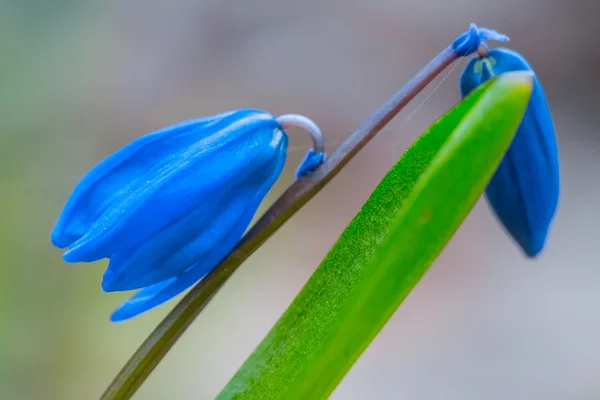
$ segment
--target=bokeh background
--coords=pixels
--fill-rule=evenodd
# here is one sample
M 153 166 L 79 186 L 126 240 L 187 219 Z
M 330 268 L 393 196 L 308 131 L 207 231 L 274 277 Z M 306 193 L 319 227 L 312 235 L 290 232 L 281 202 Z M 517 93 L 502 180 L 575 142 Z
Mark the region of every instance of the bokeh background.
M 596 399 L 600 397 L 600 287 L 599 242 L 600 102 L 599 6 L 596 0 L 500 0 L 344 1 L 210 0 L 48 1 L 0 0 L 0 398 L 8 400 L 69 400 L 96 399 L 130 355 L 171 307 L 174 301 L 127 323 L 113 324 L 107 319 L 113 308 L 130 294 L 104 294 L 99 286 L 105 263 L 71 265 L 61 262 L 61 253 L 49 245 L 49 233 L 62 205 L 79 177 L 98 161 L 141 134 L 183 120 L 240 107 L 262 108 L 275 113 L 305 113 L 321 125 L 331 149 L 384 101 L 422 65 L 474 21 L 510 34 L 513 47 L 528 57 L 544 84 L 555 118 L 562 164 L 562 199 L 545 252 L 534 262 L 526 260 L 496 223 L 485 201 L 481 200 L 435 264 L 337 388 L 332 399 Z M 444 80 L 438 79 L 361 153 L 329 185 L 247 261 L 200 316 L 134 398 L 139 399 L 213 399 L 285 309 L 376 185 L 407 147 L 438 116 L 459 100 L 458 78 L 464 60 Z M 306 137 L 291 130 L 292 142 L 288 166 L 261 210 L 292 182 L 294 170 L 309 143 Z

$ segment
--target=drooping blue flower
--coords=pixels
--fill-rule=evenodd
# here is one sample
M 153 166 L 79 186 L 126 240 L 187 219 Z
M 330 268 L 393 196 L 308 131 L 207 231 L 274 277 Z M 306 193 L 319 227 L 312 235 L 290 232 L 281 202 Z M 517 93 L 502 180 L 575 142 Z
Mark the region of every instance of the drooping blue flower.
M 538 78 L 534 76 L 534 85 L 529 104 L 511 145 L 486 189 L 486 195 L 494 211 L 507 230 L 529 257 L 536 257 L 544 247 L 549 229 L 557 208 L 559 196 L 559 166 L 557 145 L 553 123 L 544 92 Z M 481 56 L 471 60 L 462 74 L 460 84 L 463 97 L 467 95 L 475 88 L 495 75 L 511 71 L 534 71 L 527 61 L 519 54 L 512 50 L 500 48 L 489 51 L 483 47 Z
M 113 322 L 133 317 L 170 299 L 185 290 L 207 274 L 235 247 L 250 223 L 259 205 L 280 174 L 285 163 L 288 138 L 278 121 L 269 113 L 256 110 L 237 110 L 168 127 L 137 139 L 107 158 L 87 173 L 77 185 L 64 207 L 51 235 L 52 244 L 60 248 L 68 248 L 62 258 L 68 262 L 90 262 L 110 257 L 110 262 L 103 278 L 102 287 L 106 292 L 141 289 L 132 299 L 122 304 L 112 316 Z M 310 152 L 297 174 L 304 175 L 314 169 L 323 158 L 323 153 Z

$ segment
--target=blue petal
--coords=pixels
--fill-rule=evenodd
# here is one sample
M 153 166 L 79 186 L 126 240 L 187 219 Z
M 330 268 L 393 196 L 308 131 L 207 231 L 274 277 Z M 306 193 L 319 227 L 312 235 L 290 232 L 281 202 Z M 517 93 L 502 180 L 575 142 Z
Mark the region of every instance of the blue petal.
M 486 195 L 494 211 L 511 236 L 516 240 L 528 256 L 534 257 L 543 249 L 551 222 L 555 214 L 559 199 L 560 183 L 558 153 L 554 128 L 549 108 L 542 88 L 536 76 L 529 105 L 510 147 L 486 189 Z M 499 74 L 505 72 L 532 69 L 525 59 L 516 52 L 506 49 L 493 49 L 485 60 L 477 59 L 471 60 L 461 78 L 461 90 L 464 97 L 494 73 Z
M 210 133 L 206 128 L 230 115 L 230 112 L 210 117 L 189 121 L 160 130 L 137 139 L 107 158 L 88 172 L 75 187 L 64 208 L 51 234 L 51 243 L 60 248 L 66 248 L 84 235 L 98 218 L 111 204 L 127 195 L 127 189 L 136 184 L 146 173 L 150 167 L 156 165 L 164 158 L 164 154 L 186 145 L 190 140 L 199 140 L 194 134 L 200 132 Z
M 302 176 L 307 176 L 314 172 L 320 164 L 324 161 L 325 155 L 324 153 L 315 153 L 314 149 L 309 149 L 305 157 L 301 163 L 296 170 L 296 174 L 297 178 L 304 177 Z
M 480 28 L 472 22 L 468 31 L 456 38 L 452 44 L 452 48 L 459 56 L 467 56 L 477 51 L 479 47 L 484 41 L 491 40 L 502 42 L 506 42 L 509 41 L 508 36 L 487 28 Z
M 207 254 L 205 258 L 194 265 L 177 277 L 142 289 L 129 300 L 121 304 L 110 317 L 113 322 L 117 322 L 132 318 L 157 306 L 171 299 L 184 291 L 201 279 L 207 274 L 236 246 L 253 217 L 258 207 L 269 190 L 278 177 L 285 163 L 285 152 L 281 152 L 282 156 L 278 158 L 276 166 L 270 171 L 265 171 L 268 176 L 262 180 L 262 184 L 250 203 L 247 203 L 242 216 L 232 228 L 225 240 Z
M 177 141 L 178 146 L 151 146 L 158 154 L 155 158 L 149 159 L 138 157 L 139 169 L 132 184 L 119 188 L 122 192 L 89 227 L 86 233 L 72 244 L 63 257 L 67 262 L 94 261 L 139 244 L 173 221 L 181 218 L 210 199 L 213 191 L 232 181 L 246 168 L 252 169 L 254 163 L 260 162 L 266 148 L 276 149 L 271 144 L 275 132 L 279 131 L 277 123 L 269 113 L 251 110 L 243 110 L 233 113 L 228 113 L 226 117 L 212 123 L 207 127 L 200 125 L 185 133 L 183 139 Z M 120 168 L 113 168 L 109 174 L 120 175 Z M 87 208 L 87 204 L 81 204 L 81 208 Z
M 286 141 L 284 133 L 280 131 L 282 139 L 277 152 L 267 151 L 272 157 L 262 165 L 254 165 L 255 170 L 248 169 L 242 172 L 230 186 L 212 195 L 209 201 L 185 216 L 164 228 L 139 246 L 119 252 L 111 256 L 110 264 L 103 281 L 103 290 L 109 291 L 132 290 L 155 284 L 182 273 L 199 260 L 203 259 L 228 236 L 233 226 L 239 224 L 246 207 L 263 187 L 265 180 L 269 180 L 274 175 L 280 175 L 278 170 L 286 158 Z

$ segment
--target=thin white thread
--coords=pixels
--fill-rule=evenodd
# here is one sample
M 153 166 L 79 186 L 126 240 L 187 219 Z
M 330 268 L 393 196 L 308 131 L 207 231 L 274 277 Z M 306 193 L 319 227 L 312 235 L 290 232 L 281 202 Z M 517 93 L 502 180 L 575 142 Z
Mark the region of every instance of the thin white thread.
M 439 82 L 432 90 L 416 107 L 403 121 L 399 129 L 402 130 L 406 127 L 407 124 L 417 113 L 426 103 L 441 86 L 445 81 L 453 72 L 460 64 L 463 58 L 464 57 L 460 57 L 457 61 L 452 67 L 443 77 Z M 401 136 L 396 134 L 392 143 L 392 147 L 396 147 Z
M 444 82 L 452 73 L 459 65 L 462 60 L 462 58 L 460 58 L 434 88 L 416 108 L 407 117 L 404 122 L 406 122 L 410 120 L 419 110 L 430 98 L 441 86 Z
M 443 77 L 435 87 L 431 91 L 416 107 L 406 118 L 404 118 L 400 126 L 401 131 L 406 125 L 417 113 L 435 93 L 441 86 L 445 81 L 461 63 L 464 57 L 460 57 L 457 61 Z M 302 146 L 293 146 L 288 148 L 288 153 L 291 153 L 306 149 Z M 344 140 L 340 138 L 334 142 L 330 141 L 326 141 L 326 148 L 330 146 L 336 146 Z M 392 146 L 397 146 L 400 136 L 396 135 L 392 143 Z

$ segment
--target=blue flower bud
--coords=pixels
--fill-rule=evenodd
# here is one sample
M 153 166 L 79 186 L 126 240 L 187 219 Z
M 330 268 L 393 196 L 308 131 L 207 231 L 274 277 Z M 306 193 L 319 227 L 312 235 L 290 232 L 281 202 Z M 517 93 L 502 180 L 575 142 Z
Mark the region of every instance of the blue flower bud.
M 285 164 L 288 139 L 277 120 L 270 113 L 254 110 L 237 110 L 172 126 L 139 138 L 107 158 L 87 173 L 74 189 L 57 222 L 51 236 L 52 243 L 59 248 L 68 248 L 62 258 L 68 262 L 89 262 L 110 257 L 110 261 L 101 285 L 106 292 L 144 288 L 116 311 L 112 318 L 116 321 L 132 317 L 164 302 L 185 290 L 207 274 L 235 247 L 250 223 L 259 205 L 280 174 Z M 322 153 L 309 152 L 310 159 L 323 158 Z M 316 168 L 315 162 L 307 162 L 307 169 Z
M 501 222 L 529 257 L 536 257 L 544 247 L 549 228 L 557 208 L 559 196 L 559 168 L 557 144 L 552 119 L 546 99 L 539 81 L 535 76 L 531 99 L 511 145 L 486 189 L 486 195 L 493 209 Z M 514 51 L 500 48 L 487 51 L 484 47 L 483 56 L 471 60 L 461 76 L 461 91 L 464 98 L 475 88 L 495 75 L 511 71 L 533 71 L 525 59 Z

